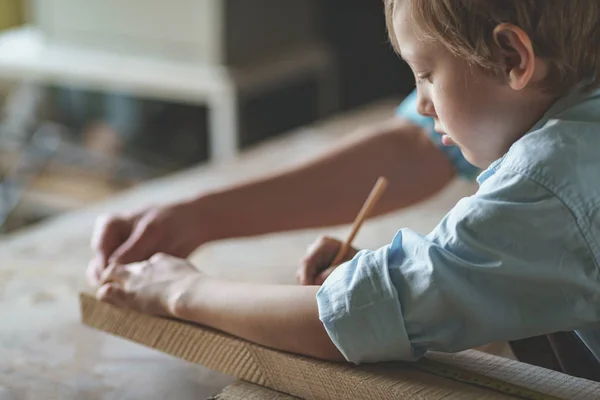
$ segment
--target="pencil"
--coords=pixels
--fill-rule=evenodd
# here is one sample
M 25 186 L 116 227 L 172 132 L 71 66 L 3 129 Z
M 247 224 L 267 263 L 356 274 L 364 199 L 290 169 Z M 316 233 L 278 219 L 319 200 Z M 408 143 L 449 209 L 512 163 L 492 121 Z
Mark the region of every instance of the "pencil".
M 354 221 L 352 227 L 351 231 L 345 242 L 343 243 L 330 266 L 337 266 L 343 259 L 351 245 L 362 224 L 383 194 L 388 184 L 386 177 L 379 177 L 373 188 Z

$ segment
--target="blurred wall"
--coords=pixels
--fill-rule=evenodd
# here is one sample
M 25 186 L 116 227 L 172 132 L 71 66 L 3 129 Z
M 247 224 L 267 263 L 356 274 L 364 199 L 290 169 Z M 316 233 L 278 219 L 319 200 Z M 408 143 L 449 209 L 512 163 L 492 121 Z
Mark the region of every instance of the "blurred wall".
M 321 23 L 325 37 L 331 43 L 339 62 L 341 87 L 342 109 L 349 109 L 364 104 L 382 97 L 404 95 L 411 91 L 414 86 L 414 78 L 407 65 L 393 52 L 387 35 L 382 0 L 322 0 L 324 9 Z
M 0 0 L 0 30 L 7 29 L 19 25 L 24 22 L 23 0 Z

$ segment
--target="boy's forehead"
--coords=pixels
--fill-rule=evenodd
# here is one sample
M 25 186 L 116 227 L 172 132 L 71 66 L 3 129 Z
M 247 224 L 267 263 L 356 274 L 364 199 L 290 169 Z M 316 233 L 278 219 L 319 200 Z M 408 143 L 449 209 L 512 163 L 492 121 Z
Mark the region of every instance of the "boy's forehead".
M 414 18 L 413 17 L 407 6 L 404 5 L 404 2 L 398 2 L 396 6 L 393 10 L 392 18 L 392 22 L 395 35 L 398 40 L 402 39 L 403 41 L 412 42 L 419 42 L 418 34 L 417 33 L 419 29 Z M 397 44 L 403 44 L 402 42 Z
M 403 2 L 396 2 L 397 6 L 394 11 L 393 16 L 393 22 L 396 45 L 398 53 L 404 60 L 409 61 L 422 58 L 428 54 L 423 52 L 424 47 L 427 47 L 425 41 L 417 35 L 418 28 L 415 23 L 414 19 L 410 17 L 410 13 L 406 11 L 404 6 L 402 6 Z

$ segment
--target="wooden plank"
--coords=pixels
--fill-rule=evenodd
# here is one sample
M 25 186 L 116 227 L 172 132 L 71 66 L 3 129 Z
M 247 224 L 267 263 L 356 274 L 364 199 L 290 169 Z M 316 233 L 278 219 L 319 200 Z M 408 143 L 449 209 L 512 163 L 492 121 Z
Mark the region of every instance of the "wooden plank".
M 502 393 L 444 378 L 413 368 L 410 363 L 384 363 L 356 366 L 345 363 L 332 363 L 277 351 L 260 346 L 205 327 L 174 320 L 154 317 L 123 309 L 98 301 L 91 295 L 82 293 L 80 297 L 82 321 L 89 326 L 111 333 L 169 354 L 271 389 L 306 399 L 335 400 L 345 398 L 376 399 L 446 399 L 501 399 L 514 398 Z M 578 399 L 600 398 L 600 384 L 475 351 L 452 354 L 433 353 L 429 358 L 479 374 L 493 377 L 559 398 Z
M 228 386 L 221 392 L 217 395 L 209 400 L 299 400 L 299 398 L 257 385 L 242 381 L 236 381 Z

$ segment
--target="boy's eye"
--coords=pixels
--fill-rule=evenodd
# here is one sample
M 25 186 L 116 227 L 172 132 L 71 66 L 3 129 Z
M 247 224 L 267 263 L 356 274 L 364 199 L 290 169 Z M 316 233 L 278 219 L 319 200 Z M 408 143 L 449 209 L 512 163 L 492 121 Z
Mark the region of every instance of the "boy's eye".
M 425 73 L 423 74 L 418 74 L 416 78 L 418 83 L 422 83 L 426 81 L 432 84 L 431 73 Z

